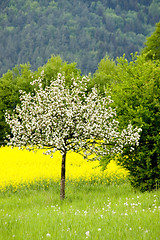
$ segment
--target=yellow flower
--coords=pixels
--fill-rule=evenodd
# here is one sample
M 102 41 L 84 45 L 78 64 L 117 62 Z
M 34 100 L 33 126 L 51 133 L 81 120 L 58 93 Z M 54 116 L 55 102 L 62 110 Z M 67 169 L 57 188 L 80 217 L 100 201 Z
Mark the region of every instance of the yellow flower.
M 51 157 L 43 154 L 43 150 L 39 150 L 35 153 L 24 150 L 23 151 L 16 148 L 11 149 L 10 147 L 1 147 L 0 150 L 0 191 L 4 191 L 7 187 L 12 186 L 15 191 L 17 190 L 19 186 L 23 185 L 29 186 L 40 181 L 45 180 L 48 187 L 49 181 L 52 180 L 56 182 L 60 182 L 61 170 L 61 155 L 59 152 L 55 152 L 52 159 Z M 87 161 L 79 154 L 72 152 L 68 152 L 66 159 L 66 181 L 78 182 L 82 180 L 87 182 L 90 181 L 101 182 L 117 178 L 118 179 L 125 179 L 128 173 L 121 167 L 117 165 L 115 161 L 111 161 L 106 170 L 102 171 L 99 165 L 99 161 Z

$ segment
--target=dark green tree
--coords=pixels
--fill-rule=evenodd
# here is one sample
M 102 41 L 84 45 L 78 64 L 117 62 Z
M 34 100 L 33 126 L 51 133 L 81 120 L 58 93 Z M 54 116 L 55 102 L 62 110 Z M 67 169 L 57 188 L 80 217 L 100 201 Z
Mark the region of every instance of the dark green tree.
M 159 21 L 160 17 L 160 4 L 159 0 L 153 0 L 149 7 L 148 11 L 149 13 L 150 20 L 152 23 L 157 22 Z
M 133 186 L 138 188 L 142 191 L 158 188 L 160 183 L 160 137 L 160 61 L 158 60 L 153 61 L 149 59 L 147 62 L 145 55 L 138 56 L 132 54 L 132 60 L 130 63 L 124 56 L 117 59 L 117 64 L 112 64 L 113 68 L 108 68 L 108 59 L 103 59 L 100 63 L 98 69 L 93 78 L 93 82 L 96 83 L 101 93 L 104 94 L 104 90 L 108 85 L 108 91 L 110 87 L 112 98 L 114 100 L 113 104 L 116 109 L 117 114 L 117 118 L 120 123 L 120 127 L 122 128 L 131 121 L 132 125 L 141 127 L 142 129 L 139 145 L 134 152 L 131 152 L 126 148 L 123 155 L 116 161 L 130 172 L 130 180 Z M 101 158 L 101 165 L 106 166 L 110 159 L 108 158 Z
M 160 112 L 160 63 L 158 60 L 154 62 L 150 60 L 146 62 L 145 56 L 139 56 L 134 58 L 130 63 L 124 57 L 119 59 L 118 62 L 116 72 L 114 79 L 117 84 L 111 85 L 112 92 L 112 96 L 115 106 L 117 106 L 117 115 L 122 128 L 131 118 L 131 123 L 142 128 L 141 136 L 139 145 L 134 152 L 130 152 L 130 150 L 126 149 L 123 156 L 119 158 L 118 163 L 130 171 L 130 180 L 134 187 L 138 188 L 142 191 L 155 189 L 160 186 Z

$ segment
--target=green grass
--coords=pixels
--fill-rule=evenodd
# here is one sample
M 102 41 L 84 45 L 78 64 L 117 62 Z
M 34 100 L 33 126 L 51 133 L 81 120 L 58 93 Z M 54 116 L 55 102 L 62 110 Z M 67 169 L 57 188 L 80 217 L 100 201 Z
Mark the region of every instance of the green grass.
M 160 191 L 148 192 L 143 193 L 137 192 L 131 187 L 129 183 L 125 183 L 120 185 L 92 185 L 82 184 L 74 185 L 67 182 L 66 191 L 66 198 L 63 202 L 59 200 L 59 184 L 52 184 L 46 191 L 44 188 L 34 189 L 35 188 L 28 189 L 24 188 L 20 191 L 15 193 L 9 191 L 5 193 L 0 193 L 0 240 L 8 240 L 12 239 L 21 240 L 25 240 L 54 239 L 59 240 L 63 239 L 74 240 L 72 239 L 81 240 L 87 239 L 98 240 L 135 240 L 160 240 Z

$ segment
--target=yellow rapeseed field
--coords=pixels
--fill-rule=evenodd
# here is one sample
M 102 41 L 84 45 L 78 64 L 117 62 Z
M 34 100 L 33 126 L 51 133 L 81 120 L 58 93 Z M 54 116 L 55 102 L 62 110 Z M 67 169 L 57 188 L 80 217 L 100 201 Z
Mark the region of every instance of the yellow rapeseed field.
M 11 186 L 15 189 L 22 185 L 30 185 L 42 180 L 46 180 L 47 181 L 52 180 L 56 182 L 60 182 L 61 166 L 61 154 L 58 152 L 54 153 L 53 158 L 49 156 L 43 154 L 43 150 L 39 150 L 35 153 L 24 150 L 23 151 L 16 148 L 11 149 L 10 147 L 0 147 L 0 190 L 4 192 L 7 187 Z M 116 165 L 115 161 L 112 160 L 104 172 L 99 165 L 99 161 L 87 161 L 79 154 L 72 152 L 68 152 L 66 160 L 66 181 L 70 180 L 74 182 L 83 181 L 87 181 L 87 182 L 92 180 L 99 181 L 107 180 L 111 181 L 114 179 L 125 179 L 127 176 L 127 172 L 122 168 Z

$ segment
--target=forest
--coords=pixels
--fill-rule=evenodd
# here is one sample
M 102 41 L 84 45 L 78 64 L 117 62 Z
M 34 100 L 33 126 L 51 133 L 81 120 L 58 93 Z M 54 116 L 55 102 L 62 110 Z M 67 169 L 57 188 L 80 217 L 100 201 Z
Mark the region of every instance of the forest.
M 12 0 L 6 1 L 4 0 L 0 2 L 0 76 L 1 76 L 16 65 L 30 63 L 33 71 L 45 64 L 52 54 L 61 56 L 64 61 L 73 62 L 77 62 L 77 67 L 81 70 L 83 74 L 94 73 L 101 59 L 107 56 L 115 60 L 116 58 L 121 56 L 125 53 L 126 59 L 131 60 L 130 53 L 140 52 L 144 45 L 147 36 L 149 36 L 155 31 L 155 23 L 160 20 L 160 4 L 159 0 L 102 0 L 98 1 L 82 0 L 37 0 L 33 1 L 29 0 Z

